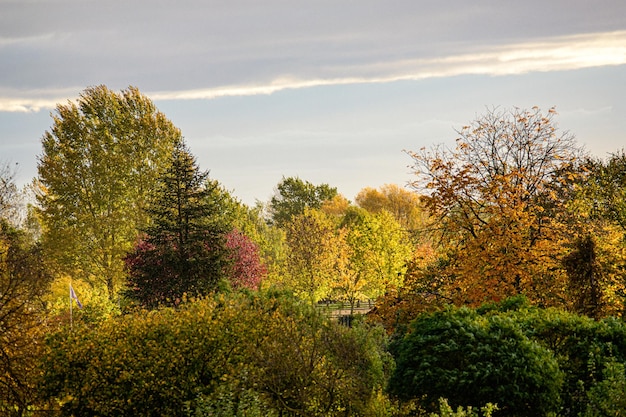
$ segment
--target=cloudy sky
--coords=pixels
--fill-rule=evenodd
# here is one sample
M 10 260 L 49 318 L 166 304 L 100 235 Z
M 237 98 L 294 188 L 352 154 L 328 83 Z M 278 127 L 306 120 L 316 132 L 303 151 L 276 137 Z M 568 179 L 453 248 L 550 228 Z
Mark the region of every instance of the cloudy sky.
M 180 0 L 0 0 L 0 162 L 19 163 L 19 181 L 26 183 L 35 176 L 41 136 L 50 126 L 55 105 L 75 99 L 85 87 L 103 84 L 116 91 L 133 84 L 151 99 L 182 131 L 199 164 L 244 202 L 267 201 L 283 176 L 296 176 L 317 184 L 329 183 L 351 200 L 362 187 L 411 181 L 410 159 L 403 151 L 454 141 L 456 130 L 493 107 L 556 107 L 560 129 L 572 131 L 589 152 L 602 157 L 626 146 L 626 0 L 527 0 L 523 2 L 474 0 L 309 0 Z

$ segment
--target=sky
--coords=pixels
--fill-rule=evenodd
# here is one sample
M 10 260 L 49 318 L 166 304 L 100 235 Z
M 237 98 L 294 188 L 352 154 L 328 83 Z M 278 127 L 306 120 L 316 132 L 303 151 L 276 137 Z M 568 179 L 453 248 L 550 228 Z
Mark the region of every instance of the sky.
M 527 0 L 523 2 L 480 0 L 289 0 L 150 0 L 0 0 L 0 163 L 17 164 L 17 182 L 24 185 L 36 177 L 41 136 L 51 127 L 55 106 L 76 99 L 86 87 L 103 84 L 116 92 L 135 85 L 181 130 L 200 167 L 246 204 L 269 201 L 282 177 L 297 177 L 315 184 L 328 183 L 351 201 L 361 189 L 392 183 L 403 186 L 413 179 L 408 151 L 443 144 L 453 146 L 457 130 L 493 108 L 557 108 L 559 129 L 571 132 L 590 154 L 601 158 L 626 146 L 626 0 Z

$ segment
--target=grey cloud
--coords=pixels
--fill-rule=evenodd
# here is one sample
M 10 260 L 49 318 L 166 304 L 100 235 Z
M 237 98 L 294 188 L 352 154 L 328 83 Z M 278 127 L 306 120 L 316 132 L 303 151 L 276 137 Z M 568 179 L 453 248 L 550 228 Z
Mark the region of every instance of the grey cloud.
M 133 84 L 145 91 L 169 91 L 264 83 L 286 76 L 302 79 L 362 76 L 381 63 L 403 60 L 432 59 L 473 52 L 491 46 L 586 32 L 608 31 L 626 28 L 626 1 L 608 0 L 592 3 L 586 0 L 509 2 L 481 1 L 374 1 L 370 0 L 297 2 L 280 0 L 227 2 L 223 1 L 107 1 L 57 0 L 53 1 L 5 1 L 0 4 L 0 88 L 24 91 L 49 88 L 73 88 L 78 91 L 88 85 L 103 83 L 117 89 Z

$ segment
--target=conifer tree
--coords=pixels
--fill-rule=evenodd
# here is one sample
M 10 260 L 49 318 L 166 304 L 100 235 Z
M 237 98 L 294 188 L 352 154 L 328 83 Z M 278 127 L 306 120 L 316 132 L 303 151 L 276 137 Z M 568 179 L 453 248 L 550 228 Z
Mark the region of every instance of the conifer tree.
M 177 305 L 185 295 L 192 297 L 205 295 L 216 289 L 219 282 L 228 270 L 228 252 L 225 245 L 226 226 L 219 216 L 220 201 L 215 198 L 222 194 L 214 192 L 214 188 L 220 186 L 217 182 L 208 180 L 208 172 L 199 170 L 194 157 L 181 139 L 176 145 L 173 151 L 171 164 L 160 177 L 152 204 L 148 211 L 151 216 L 152 224 L 146 231 L 146 237 L 137 243 L 134 251 L 127 256 L 126 260 L 129 276 L 127 295 L 147 307 L 155 307 L 159 305 Z

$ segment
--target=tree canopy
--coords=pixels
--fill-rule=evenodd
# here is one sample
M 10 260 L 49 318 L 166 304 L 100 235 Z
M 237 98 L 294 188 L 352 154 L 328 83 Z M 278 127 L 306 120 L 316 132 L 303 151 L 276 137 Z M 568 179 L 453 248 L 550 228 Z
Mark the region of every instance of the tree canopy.
M 133 86 L 116 94 L 103 85 L 86 89 L 76 102 L 58 106 L 53 116 L 53 126 L 42 138 L 43 154 L 39 157 L 38 169 L 40 216 L 43 223 L 43 241 L 47 250 L 64 272 L 96 285 L 104 284 L 112 298 L 123 281 L 123 257 L 132 246 L 138 234 L 137 230 L 146 226 L 147 216 L 145 209 L 158 173 L 168 164 L 174 144 L 181 139 L 181 133 L 153 104 Z
M 409 153 L 414 162 L 413 168 L 417 177 L 412 186 L 426 193 L 425 201 L 433 216 L 441 244 L 448 248 L 446 269 L 440 272 L 450 277 L 456 301 L 477 305 L 482 301 L 500 299 L 523 292 L 535 301 L 545 304 L 561 303 L 564 274 L 559 268 L 566 222 L 563 218 L 567 201 L 561 191 L 576 174 L 575 163 L 582 154 L 570 133 L 559 133 L 554 118 L 556 113 L 553 108 L 544 114 L 537 107 L 529 111 L 517 109 L 509 111 L 494 109 L 461 129 L 454 151 L 439 147 Z
M 326 184 L 316 185 L 296 177 L 283 177 L 282 181 L 278 184 L 275 195 L 270 199 L 269 210 L 272 222 L 278 226 L 282 226 L 288 222 L 293 216 L 303 213 L 306 208 L 319 209 L 325 202 L 333 199 L 337 194 L 337 189 Z

